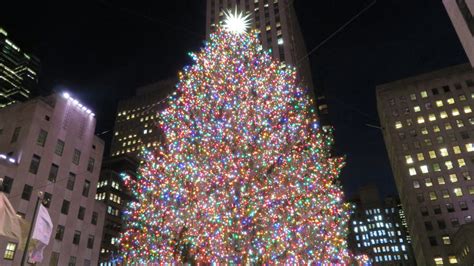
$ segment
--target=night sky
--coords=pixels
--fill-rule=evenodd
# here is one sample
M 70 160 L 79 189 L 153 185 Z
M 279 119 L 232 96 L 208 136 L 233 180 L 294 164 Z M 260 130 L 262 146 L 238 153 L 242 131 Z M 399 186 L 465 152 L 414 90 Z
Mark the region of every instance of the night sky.
M 40 79 L 41 93 L 46 94 L 52 91 L 68 90 L 96 113 L 98 118 L 97 133 L 112 129 L 117 101 L 132 96 L 136 87 L 173 76 L 185 65 L 191 63 L 188 52 L 198 50 L 205 38 L 205 0 L 155 1 L 85 1 L 10 1 L 3 3 L 0 12 L 0 24 L 19 47 L 38 56 L 43 64 Z M 361 185 L 375 183 L 385 195 L 396 193 L 391 171 L 380 130 L 365 125 L 379 125 L 375 99 L 375 85 L 466 62 L 467 59 L 442 4 L 441 0 L 378 0 L 376 4 L 336 36 L 310 56 L 315 84 L 326 91 L 330 110 L 330 118 L 336 129 L 336 153 L 347 155 L 347 165 L 343 172 L 342 181 L 344 188 L 350 195 Z M 329 1 L 296 0 L 294 4 L 309 51 L 356 14 L 373 1 L 366 0 Z M 109 139 L 111 134 L 103 134 L 102 138 Z

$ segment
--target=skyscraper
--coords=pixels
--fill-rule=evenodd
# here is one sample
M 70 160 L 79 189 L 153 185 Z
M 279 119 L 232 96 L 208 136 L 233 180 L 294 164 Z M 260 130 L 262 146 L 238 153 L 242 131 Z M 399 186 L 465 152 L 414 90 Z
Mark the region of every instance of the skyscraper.
M 43 203 L 48 210 L 54 227 L 50 242 L 44 251 L 44 259 L 42 265 L 97 265 L 98 261 L 105 209 L 102 203 L 94 201 L 104 146 L 103 141 L 94 135 L 96 121 L 91 111 L 67 94 L 55 95 L 37 98 L 0 109 L 0 176 L 3 180 L 4 190 L 18 214 L 31 221 L 33 216 L 38 191 L 44 192 Z M 20 265 L 23 247 L 18 247 L 18 242 L 0 236 L 0 265 Z
M 407 233 L 407 229 L 404 212 L 396 198 L 391 197 L 387 197 L 382 201 L 376 186 L 368 186 L 360 189 L 355 199 L 352 201 L 355 206 L 350 222 L 349 247 L 354 254 L 361 255 L 363 254 L 368 255 L 374 265 L 415 265 L 411 244 L 411 239 Z
M 24 52 L 8 38 L 8 34 L 4 29 L 0 27 L 0 108 L 4 107 L 11 104 L 28 100 L 31 96 L 36 94 L 36 88 L 38 83 L 39 61 L 35 56 L 28 54 Z
M 474 67 L 474 5 L 474 0 L 443 0 L 446 9 L 455 29 L 461 42 L 468 57 L 470 61 L 472 66 Z
M 406 215 L 417 263 L 421 265 L 445 265 L 458 263 L 456 255 L 450 251 L 453 236 L 461 225 L 472 222 L 474 211 L 474 181 L 472 176 L 474 167 L 474 71 L 470 65 L 460 65 L 406 79 L 377 86 L 377 104 L 385 142 L 400 198 Z
M 142 147 L 157 147 L 162 137 L 161 129 L 157 126 L 158 118 L 158 112 L 164 109 L 167 103 L 165 99 L 174 91 L 176 82 L 173 78 L 148 85 L 137 89 L 134 97 L 120 101 L 118 105 L 111 148 L 111 156 L 115 156 L 127 154 L 137 159 Z
M 315 91 L 312 78 L 310 64 L 307 56 L 307 52 L 303 37 L 296 15 L 293 5 L 294 0 L 207 0 L 207 11 L 206 32 L 208 36 L 223 19 L 225 11 L 233 11 L 237 8 L 238 12 L 245 12 L 251 16 L 252 28 L 257 28 L 260 32 L 260 39 L 264 48 L 272 50 L 273 58 L 277 59 L 297 68 L 300 82 L 309 89 L 308 91 L 316 101 L 319 114 L 323 120 L 327 114 L 327 105 L 324 95 L 319 91 Z

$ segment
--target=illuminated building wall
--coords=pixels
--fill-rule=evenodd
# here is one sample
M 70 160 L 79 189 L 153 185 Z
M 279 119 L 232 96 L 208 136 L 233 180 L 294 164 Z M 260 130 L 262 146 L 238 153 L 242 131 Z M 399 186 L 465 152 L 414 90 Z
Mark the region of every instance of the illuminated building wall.
M 208 36 L 224 17 L 224 11 L 233 10 L 237 7 L 239 11 L 243 11 L 248 12 L 251 16 L 251 27 L 260 30 L 262 46 L 266 49 L 271 49 L 274 58 L 285 62 L 290 65 L 297 67 L 299 78 L 303 84 L 307 87 L 311 95 L 316 95 L 316 99 L 317 108 L 323 123 L 326 123 L 327 115 L 327 103 L 322 91 L 315 91 L 312 78 L 310 64 L 307 56 L 307 51 L 302 34 L 293 5 L 293 1 L 287 0 L 207 0 L 207 13 L 206 30 Z
M 419 265 L 446 265 L 458 263 L 456 257 L 450 250 L 453 235 L 461 225 L 471 222 L 474 214 L 474 182 L 472 177 L 474 166 L 474 72 L 470 65 L 465 64 L 378 86 L 377 91 L 378 110 L 386 146 L 400 198 L 406 214 L 416 259 Z
M 137 158 L 143 146 L 149 148 L 156 147 L 161 140 L 163 134 L 157 126 L 158 112 L 166 107 L 166 97 L 175 90 L 176 80 L 170 79 L 145 86 L 136 90 L 136 95 L 128 99 L 119 102 L 114 128 L 114 133 L 111 146 L 111 156 L 117 156 L 127 154 Z
M 44 259 L 41 265 L 97 265 L 106 206 L 94 199 L 102 161 L 104 142 L 94 135 L 96 120 L 92 112 L 76 100 L 65 94 L 37 98 L 0 109 L 0 176 L 3 180 L 6 195 L 19 215 L 31 221 L 33 217 L 38 191 L 44 192 L 43 203 L 48 210 L 53 224 L 53 231 L 50 242 L 44 250 Z M 20 265 L 23 247 L 18 247 L 18 242 L 4 237 L 0 237 L 0 265 L 5 266 Z
M 8 35 L 6 31 L 0 27 L 0 109 L 11 104 L 28 100 L 31 96 L 36 94 L 36 89 L 38 82 L 39 60 L 35 57 L 24 52 L 7 37 Z
M 349 244 L 350 249 L 356 254 L 363 254 L 368 255 L 374 265 L 414 265 L 414 260 L 412 252 L 410 237 L 407 233 L 407 228 L 404 222 L 404 213 L 397 199 L 388 197 L 382 202 L 379 197 L 376 187 L 370 186 L 361 189 L 357 197 L 353 202 L 355 206 L 355 210 L 351 217 L 350 225 Z

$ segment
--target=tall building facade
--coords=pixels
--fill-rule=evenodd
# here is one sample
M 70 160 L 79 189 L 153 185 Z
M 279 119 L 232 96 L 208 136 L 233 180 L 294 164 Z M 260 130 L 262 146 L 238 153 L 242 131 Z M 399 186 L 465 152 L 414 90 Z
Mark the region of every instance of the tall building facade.
M 10 105 L 17 102 L 22 102 L 28 100 L 33 95 L 37 95 L 38 75 L 40 64 L 39 59 L 34 56 L 24 52 L 8 38 L 8 34 L 4 29 L 0 27 L 0 108 Z
M 136 177 L 138 162 L 133 158 L 127 155 L 122 155 L 104 159 L 100 176 L 97 188 L 96 200 L 102 201 L 106 206 L 106 212 L 100 252 L 99 265 L 102 266 L 115 265 L 115 261 L 118 257 L 119 250 L 117 241 L 124 227 L 123 224 L 125 222 L 122 218 L 123 211 L 132 198 L 131 194 L 123 184 L 122 174 L 126 174 L 132 178 Z
M 115 122 L 112 142 L 111 147 L 111 156 L 117 156 L 127 154 L 135 158 L 139 157 L 140 152 L 143 147 L 149 148 L 158 146 L 162 139 L 163 135 L 158 126 L 158 113 L 166 107 L 166 99 L 175 89 L 176 80 L 170 79 L 145 86 L 137 89 L 135 96 L 119 102 Z
M 472 222 L 474 211 L 474 183 L 473 178 L 474 156 L 474 71 L 470 65 L 461 65 L 377 86 L 377 105 L 385 142 L 397 187 L 407 219 L 417 263 L 421 265 L 448 265 L 458 263 L 456 255 L 450 251 L 453 236 L 461 225 Z
M 328 111 L 326 100 L 322 92 L 315 90 L 313 82 L 309 60 L 307 56 L 307 51 L 302 34 L 293 5 L 294 0 L 207 0 L 207 13 L 206 30 L 207 36 L 214 31 L 216 27 L 223 20 L 225 11 L 237 9 L 251 16 L 251 27 L 259 30 L 261 43 L 266 50 L 271 49 L 274 58 L 286 63 L 297 68 L 298 76 L 302 84 L 308 88 L 308 92 L 316 101 L 317 108 L 322 120 L 325 120 Z
M 474 5 L 474 0 L 443 0 L 446 9 L 455 29 L 459 38 L 470 61 L 472 66 L 474 67 Z
M 33 217 L 38 191 L 44 192 L 43 204 L 47 208 L 54 226 L 50 242 L 44 251 L 44 259 L 42 265 L 97 265 L 105 211 L 104 205 L 94 199 L 101 165 L 104 146 L 103 141 L 94 135 L 96 120 L 89 110 L 67 94 L 61 95 L 56 94 L 48 97 L 37 98 L 0 109 L 0 161 L 0 176 L 3 180 L 4 190 L 18 214 L 31 221 Z M 0 236 L 0 266 L 20 265 L 22 250 L 16 241 Z
M 358 195 L 353 201 L 355 208 L 350 220 L 349 247 L 354 254 L 359 255 L 367 254 L 374 265 L 415 265 L 411 244 L 411 239 L 408 233 L 405 218 L 404 212 L 398 200 L 392 197 L 387 197 L 382 201 L 376 186 L 368 186 L 360 189 Z

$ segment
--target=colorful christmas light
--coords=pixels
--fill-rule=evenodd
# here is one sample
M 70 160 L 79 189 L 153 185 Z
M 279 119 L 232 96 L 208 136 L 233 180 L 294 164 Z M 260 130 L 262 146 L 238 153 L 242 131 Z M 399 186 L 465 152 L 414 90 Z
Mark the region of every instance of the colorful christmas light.
M 124 263 L 162 263 L 277 264 L 350 263 L 352 259 L 347 250 L 346 240 L 350 206 L 343 202 L 344 195 L 337 180 L 344 163 L 342 158 L 332 158 L 329 151 L 333 142 L 331 129 L 323 129 L 319 126 L 312 103 L 303 88 L 297 86 L 295 68 L 272 59 L 269 52 L 264 50 L 258 40 L 258 32 L 238 34 L 219 28 L 200 52 L 191 56 L 195 62 L 181 73 L 176 95 L 169 102 L 169 107 L 160 114 L 160 124 L 166 139 L 163 146 L 153 151 L 143 151 L 143 161 L 137 181 L 127 176 L 123 177 L 138 201 L 129 204 L 126 214 L 127 227 L 120 240 Z

